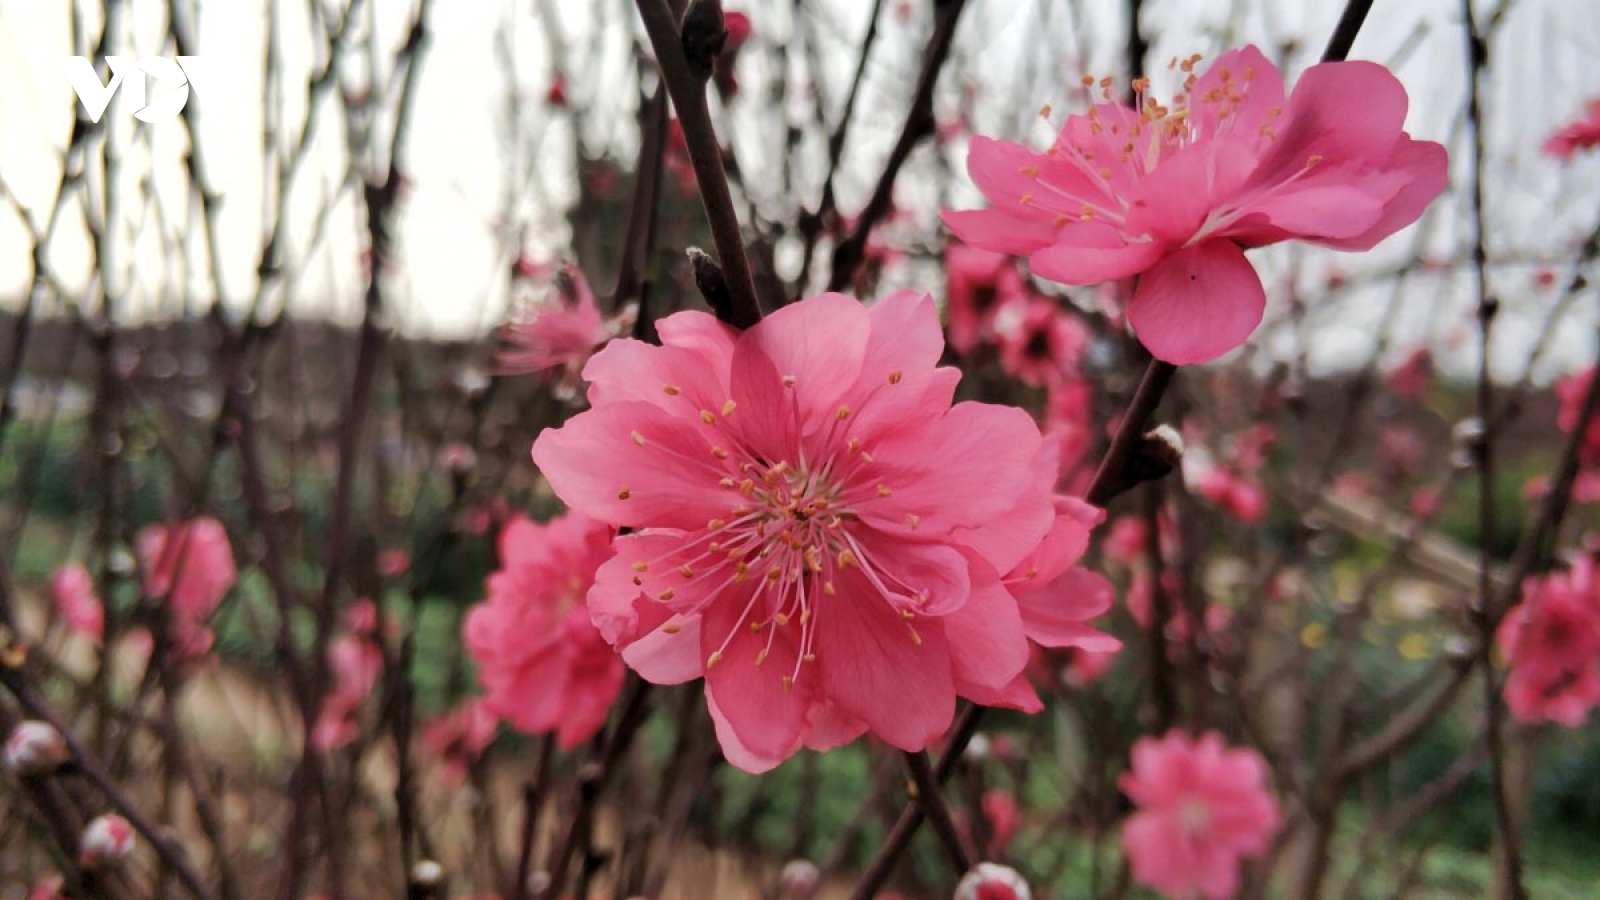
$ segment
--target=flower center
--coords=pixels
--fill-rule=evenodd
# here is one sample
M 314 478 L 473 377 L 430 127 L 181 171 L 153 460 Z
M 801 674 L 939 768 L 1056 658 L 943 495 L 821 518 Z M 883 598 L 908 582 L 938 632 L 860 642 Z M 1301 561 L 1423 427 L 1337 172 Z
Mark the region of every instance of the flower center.
M 1206 805 L 1197 799 L 1190 798 L 1184 800 L 1178 809 L 1178 818 L 1181 828 L 1187 835 L 1194 836 L 1206 831 L 1209 827 L 1211 822 L 1211 816 Z

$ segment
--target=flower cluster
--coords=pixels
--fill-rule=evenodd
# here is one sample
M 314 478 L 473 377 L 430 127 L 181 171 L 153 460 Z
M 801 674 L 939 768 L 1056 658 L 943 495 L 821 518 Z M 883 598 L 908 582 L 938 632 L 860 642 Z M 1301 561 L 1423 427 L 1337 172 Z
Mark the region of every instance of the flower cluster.
M 173 651 L 179 659 L 195 660 L 209 653 L 215 636 L 205 622 L 237 579 L 237 571 L 230 543 L 223 525 L 212 517 L 203 517 L 176 525 L 150 525 L 136 535 L 136 550 L 143 577 L 143 590 L 149 597 L 165 599 L 169 618 L 168 632 Z

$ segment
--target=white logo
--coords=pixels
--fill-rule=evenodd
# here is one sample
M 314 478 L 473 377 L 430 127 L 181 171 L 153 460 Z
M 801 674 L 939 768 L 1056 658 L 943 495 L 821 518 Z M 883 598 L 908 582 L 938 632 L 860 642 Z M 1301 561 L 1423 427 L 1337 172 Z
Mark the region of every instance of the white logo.
M 62 57 L 62 66 L 75 93 L 92 122 L 98 123 L 118 88 L 122 87 L 137 119 L 150 123 L 167 121 L 177 116 L 189 99 L 190 88 L 201 65 L 198 57 L 182 56 L 173 59 L 161 57 L 136 58 L 121 56 L 109 56 L 105 58 L 111 73 L 110 82 L 102 83 L 91 61 L 84 56 Z M 153 100 L 147 103 L 145 75 L 165 86 Z

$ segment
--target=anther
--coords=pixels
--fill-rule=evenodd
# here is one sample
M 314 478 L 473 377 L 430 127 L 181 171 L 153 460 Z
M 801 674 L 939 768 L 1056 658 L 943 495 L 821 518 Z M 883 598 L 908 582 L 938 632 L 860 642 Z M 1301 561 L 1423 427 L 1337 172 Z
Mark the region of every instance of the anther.
M 879 484 L 876 488 L 876 492 L 879 497 L 890 497 L 893 491 L 885 484 Z
M 858 564 L 858 559 L 851 550 L 846 549 L 840 551 L 837 556 L 836 562 L 839 567 L 843 569 L 851 568 Z
M 670 384 L 664 384 L 662 389 L 664 393 L 670 396 L 680 395 L 681 391 L 677 386 Z
M 621 500 L 626 500 L 630 498 L 632 492 L 627 488 L 623 488 L 618 491 L 617 497 Z
M 841 405 L 836 412 L 837 419 L 842 420 L 846 419 L 850 415 L 850 411 L 848 407 L 844 405 Z
M 769 651 L 764 647 L 758 653 L 754 661 L 753 665 L 757 667 L 761 666 L 766 659 Z M 754 630 L 759 630 L 759 628 L 755 628 Z
M 673 622 L 668 622 L 663 625 L 660 630 L 664 633 L 671 635 L 679 633 L 681 630 L 681 625 Z
M 686 563 L 679 567 L 677 571 L 685 578 L 693 577 L 694 571 L 691 565 Z
M 708 670 L 713 667 L 722 659 L 722 655 L 721 651 L 713 651 L 707 658 L 705 666 Z
M 643 560 L 639 560 L 632 563 L 632 569 L 637 572 L 645 572 L 648 568 L 648 563 Z
M 888 383 L 892 385 L 900 383 L 903 377 L 902 370 L 896 369 L 890 372 L 888 376 Z
M 721 409 L 721 416 L 726 417 L 732 414 L 736 407 L 736 402 L 730 399 L 724 403 Z
M 723 460 L 727 459 L 729 454 L 725 449 L 718 447 L 713 447 L 711 453 L 713 457 L 719 460 Z
M 781 380 L 784 387 L 791 389 L 795 387 L 796 381 L 796 377 L 793 375 L 784 375 Z
M 672 600 L 675 595 L 675 589 L 669 588 L 662 591 L 659 595 L 659 600 L 662 602 L 667 602 Z
M 644 446 L 646 442 L 644 436 L 637 430 L 630 431 L 630 436 L 634 443 L 640 446 Z
M 700 418 L 702 422 L 709 425 L 715 421 L 715 415 L 709 410 L 704 409 L 700 411 Z

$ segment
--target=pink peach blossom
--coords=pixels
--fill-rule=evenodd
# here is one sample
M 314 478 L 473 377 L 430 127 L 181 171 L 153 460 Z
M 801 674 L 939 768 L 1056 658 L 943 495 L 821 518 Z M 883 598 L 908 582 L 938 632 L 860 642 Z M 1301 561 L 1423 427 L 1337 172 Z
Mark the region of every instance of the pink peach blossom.
M 1550 135 L 1543 144 L 1542 148 L 1546 154 L 1563 161 L 1569 160 L 1578 152 L 1600 146 L 1600 98 L 1588 101 L 1583 115 Z
M 93 578 L 81 562 L 70 562 L 57 568 L 50 578 L 49 587 L 51 597 L 62 622 L 69 631 L 89 637 L 97 641 L 102 637 L 104 625 L 104 609 L 94 590 Z
M 500 375 L 541 374 L 565 383 L 573 382 L 591 355 L 607 341 L 631 328 L 634 314 L 629 310 L 609 319 L 602 315 L 587 280 L 576 266 L 566 265 L 549 297 L 522 312 L 519 317 L 501 329 L 502 346 L 494 364 Z
M 1075 374 L 1081 354 L 1088 340 L 1087 330 L 1079 320 L 1063 313 L 1051 300 L 1036 298 L 1019 307 L 1014 321 L 996 329 L 1002 367 L 1005 372 L 1026 384 L 1042 386 L 1069 379 Z
M 1391 392 L 1397 395 L 1421 399 L 1426 395 L 1433 377 L 1434 365 L 1431 351 L 1425 347 L 1418 347 L 1411 352 L 1385 377 Z
M 597 568 L 610 557 L 613 527 L 571 512 L 541 524 L 519 516 L 506 524 L 499 537 L 501 568 L 488 577 L 488 599 L 471 610 L 463 625 L 463 638 L 486 691 L 483 708 L 526 734 L 556 733 L 562 747 L 571 750 L 600 731 L 623 683 L 624 668 L 618 656 L 592 623 L 583 599 L 593 584 Z
M 135 548 L 143 574 L 143 590 L 148 596 L 166 599 L 170 618 L 168 635 L 174 655 L 181 660 L 196 660 L 209 654 L 215 637 L 205 622 L 237 579 L 237 569 L 225 528 L 213 517 L 201 517 L 179 525 L 153 525 L 145 527 L 136 535 Z
M 1037 154 L 1023 145 L 975 136 L 970 145 L 968 171 L 993 208 L 944 212 L 945 223 L 963 241 L 983 249 L 1028 256 L 1034 275 L 1068 284 L 1093 284 L 1138 275 L 1139 281 L 1126 309 L 1130 326 L 1154 356 L 1176 365 L 1209 361 L 1244 343 L 1262 319 L 1266 297 L 1260 280 L 1243 251 L 1294 238 L 1341 250 L 1365 250 L 1414 221 L 1447 184 L 1446 152 L 1440 144 L 1413 140 L 1402 129 L 1408 103 L 1404 88 L 1388 70 L 1372 62 L 1319 63 L 1306 71 L 1287 98 L 1279 70 L 1252 45 L 1223 55 L 1201 76 L 1192 75 L 1196 57 L 1183 61 L 1184 89 L 1167 108 L 1148 95 L 1148 82 L 1135 83 L 1142 97 L 1138 110 L 1106 100 L 1083 115 L 1069 116 L 1050 150 Z
M 1582 725 L 1589 711 L 1600 702 L 1600 585 L 1596 581 L 1593 561 L 1580 556 L 1567 572 L 1555 572 L 1525 580 L 1522 603 L 1507 614 L 1496 634 L 1497 645 L 1510 670 L 1503 692 L 1509 710 L 1519 719 L 1530 722 L 1552 721 L 1574 729 Z
M 1262 855 L 1280 824 L 1279 808 L 1267 789 L 1268 769 L 1259 754 L 1248 748 L 1227 748 L 1221 737 L 1212 731 L 1196 739 L 1174 730 L 1162 738 L 1142 737 L 1132 748 L 1132 767 L 1118 783 L 1138 809 L 1123 826 L 1122 843 L 1130 862 L 1134 880 L 1176 900 L 1228 900 L 1239 890 L 1239 860 Z
M 985 854 L 992 859 L 1002 858 L 1021 826 L 1021 812 L 1017 799 L 1008 791 L 996 788 L 984 792 L 980 800 L 980 804 L 990 835 Z
M 1267 498 L 1264 490 L 1254 478 L 1236 472 L 1225 466 L 1216 466 L 1209 469 L 1200 479 L 1196 486 L 1197 492 L 1228 515 L 1245 524 L 1259 524 L 1265 517 L 1267 506 Z
M 418 741 L 424 753 L 441 761 L 441 773 L 447 781 L 458 782 L 465 776 L 467 770 L 493 741 L 497 728 L 498 719 L 483 707 L 481 700 L 473 699 L 423 725 L 418 735 Z
M 553 488 L 573 509 L 633 533 L 616 538 L 616 555 L 600 568 L 588 600 L 595 623 L 646 681 L 677 684 L 702 676 L 724 755 L 750 772 L 770 769 L 805 745 L 822 750 L 869 732 L 902 750 L 924 749 L 950 726 L 956 697 L 1032 710 L 1041 706 L 1022 674 L 1030 650 L 1022 613 L 1000 578 L 1037 546 L 1055 520 L 1051 495 L 1039 478 L 1040 432 L 1022 410 L 952 400 L 958 372 L 936 367 L 944 346 L 932 298 L 902 290 L 867 308 L 851 297 L 829 293 L 785 306 L 742 334 L 699 312 L 680 312 L 658 323 L 664 347 L 615 340 L 585 367 L 591 410 L 539 435 L 532 455 Z
M 959 354 L 969 355 L 981 342 L 993 338 L 996 315 L 1010 304 L 1024 302 L 1028 295 L 1026 284 L 1012 257 L 951 242 L 945 249 L 946 303 L 949 345 Z
M 373 601 L 364 598 L 355 603 L 346 613 L 346 631 L 330 640 L 327 652 L 329 665 L 334 681 L 334 687 L 325 698 L 313 728 L 312 743 L 325 754 L 352 742 L 359 734 L 358 712 L 377 686 L 385 665 L 383 649 L 379 641 L 379 615 Z
M 1044 538 L 1003 580 L 1016 599 L 1028 637 L 1042 646 L 1053 648 L 1076 647 L 1103 652 L 1118 651 L 1121 641 L 1091 627 L 1086 623 L 1110 611 L 1114 591 L 1106 577 L 1077 566 L 1088 547 L 1092 530 L 1104 517 L 1103 511 L 1074 497 L 1056 497 L 1056 518 Z

